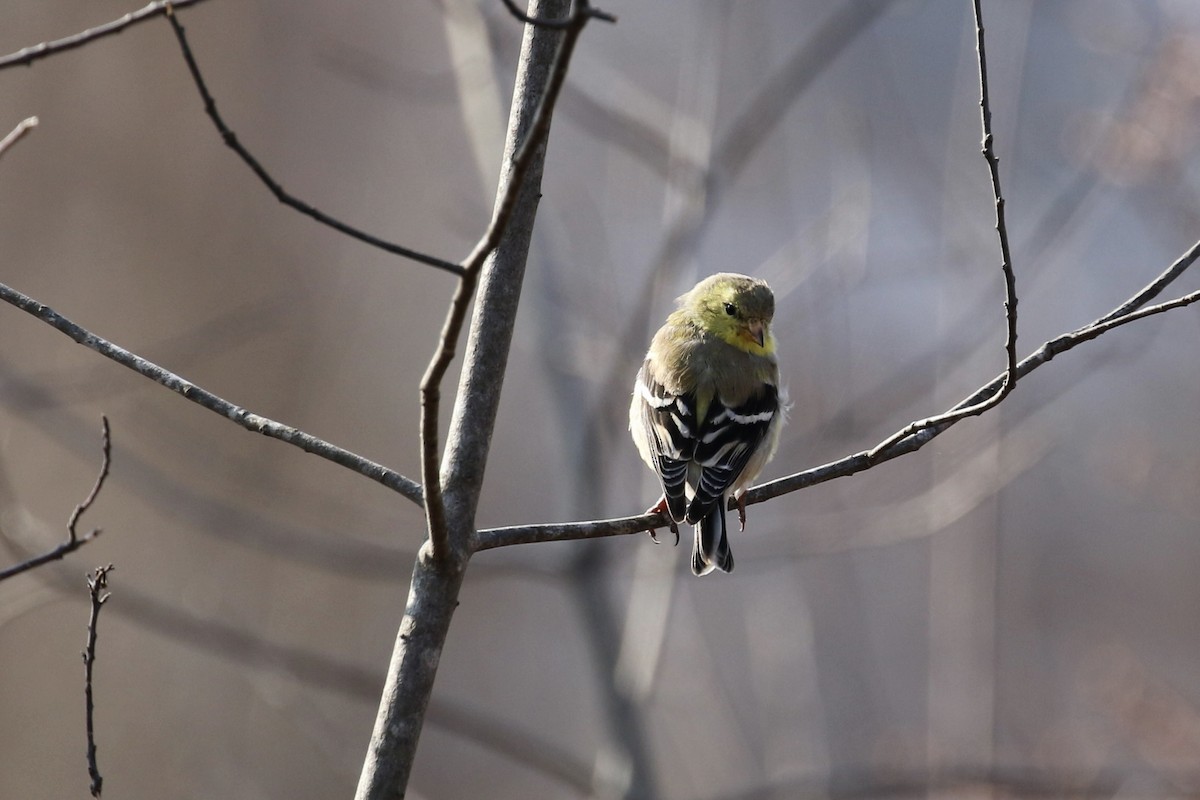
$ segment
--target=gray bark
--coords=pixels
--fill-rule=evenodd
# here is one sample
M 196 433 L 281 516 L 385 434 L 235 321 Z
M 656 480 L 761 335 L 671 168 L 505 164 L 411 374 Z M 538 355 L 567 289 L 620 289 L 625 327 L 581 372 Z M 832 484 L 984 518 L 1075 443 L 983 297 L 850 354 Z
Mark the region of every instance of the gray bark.
M 485 262 L 465 351 L 464 364 L 441 472 L 450 545 L 443 558 L 433 559 L 428 541 L 416 558 L 409 596 L 394 648 L 373 733 L 356 793 L 357 800 L 381 800 L 405 795 L 427 706 L 473 544 L 475 512 L 483 479 L 507 361 L 540 190 L 545 143 L 543 139 L 527 171 L 512 214 L 496 249 Z M 513 157 L 531 125 L 546 85 L 561 32 L 527 26 L 521 53 L 497 198 L 501 197 L 512 178 Z M 535 0 L 530 7 L 530 15 L 552 18 L 565 16 L 570 0 Z

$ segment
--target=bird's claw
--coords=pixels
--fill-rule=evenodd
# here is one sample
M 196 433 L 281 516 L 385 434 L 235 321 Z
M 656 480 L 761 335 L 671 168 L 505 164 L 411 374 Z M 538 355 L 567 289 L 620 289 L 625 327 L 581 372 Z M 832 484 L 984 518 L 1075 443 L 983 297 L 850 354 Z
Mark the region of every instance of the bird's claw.
M 735 501 L 737 506 L 739 519 L 739 528 L 741 532 L 744 532 L 746 519 L 745 504 L 744 498 L 739 496 Z
M 675 538 L 674 546 L 678 546 L 680 539 L 680 535 L 677 523 L 672 519 L 667 511 L 667 502 L 665 496 L 653 506 L 646 511 L 646 514 L 663 514 L 667 518 L 669 527 Z M 650 537 L 654 543 L 658 544 L 660 541 L 657 536 L 657 528 L 651 527 L 648 531 Z
M 680 533 L 677 524 L 672 521 L 669 524 L 670 530 L 674 535 L 675 538 L 674 545 L 678 546 L 680 539 Z M 652 541 L 656 544 L 661 543 L 656 533 L 657 529 L 652 528 L 648 532 Z

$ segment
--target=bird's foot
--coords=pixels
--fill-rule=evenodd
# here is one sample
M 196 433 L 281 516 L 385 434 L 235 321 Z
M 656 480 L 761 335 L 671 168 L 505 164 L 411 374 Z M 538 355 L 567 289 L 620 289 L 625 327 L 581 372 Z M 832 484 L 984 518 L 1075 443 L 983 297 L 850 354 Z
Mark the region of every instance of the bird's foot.
M 666 516 L 670 530 L 675 535 L 675 545 L 678 546 L 680 539 L 680 535 L 678 526 L 667 511 L 668 508 L 665 494 L 657 503 L 645 512 L 647 514 L 662 514 Z M 648 532 L 651 538 L 656 544 L 660 541 L 657 536 L 657 528 L 650 528 Z
M 738 496 L 735 500 L 738 509 L 739 525 L 739 530 L 744 533 L 746 520 L 745 503 L 744 497 Z

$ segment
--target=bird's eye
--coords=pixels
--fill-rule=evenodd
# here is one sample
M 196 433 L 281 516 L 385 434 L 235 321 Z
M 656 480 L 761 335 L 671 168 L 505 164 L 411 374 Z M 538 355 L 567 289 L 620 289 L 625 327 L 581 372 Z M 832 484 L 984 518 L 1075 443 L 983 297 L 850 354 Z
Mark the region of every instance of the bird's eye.
M 724 303 L 724 308 L 727 315 L 732 316 L 736 315 L 737 310 L 736 306 L 732 303 Z

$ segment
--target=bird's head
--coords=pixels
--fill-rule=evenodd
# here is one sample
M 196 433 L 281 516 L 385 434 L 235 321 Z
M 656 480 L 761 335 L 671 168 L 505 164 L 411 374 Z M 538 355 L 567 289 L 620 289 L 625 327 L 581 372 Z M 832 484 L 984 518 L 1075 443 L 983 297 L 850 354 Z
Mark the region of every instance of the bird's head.
M 766 282 L 743 275 L 731 273 L 719 273 L 703 280 L 679 300 L 682 306 L 693 314 L 701 326 L 727 343 L 744 351 L 758 355 L 770 355 L 774 350 L 774 342 L 769 329 L 774 313 L 774 296 Z

